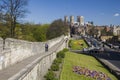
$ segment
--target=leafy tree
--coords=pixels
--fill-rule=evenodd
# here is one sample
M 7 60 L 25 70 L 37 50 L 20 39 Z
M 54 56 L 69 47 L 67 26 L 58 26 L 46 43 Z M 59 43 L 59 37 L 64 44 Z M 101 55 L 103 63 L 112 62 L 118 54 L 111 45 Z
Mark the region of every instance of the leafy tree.
M 47 34 L 47 38 L 50 39 L 60 36 L 64 34 L 67 34 L 68 32 L 69 27 L 66 25 L 65 26 L 64 22 L 60 19 L 53 21 L 48 29 Z
M 19 24 L 17 24 L 15 30 L 15 34 L 16 32 L 15 37 L 15 38 L 20 39 L 22 38 L 22 32 L 21 25 Z
M 26 23 L 22 25 L 21 24 L 22 38 L 23 39 L 33 41 L 46 41 L 47 40 L 46 36 L 47 30 L 49 26 L 49 24 L 43 24 L 45 25 L 36 24 Z
M 113 32 L 111 31 L 109 31 L 108 30 L 107 35 L 112 36 L 113 36 Z
M 0 12 L 0 24 L 3 23 L 3 14 L 4 13 Z
M 10 33 L 8 27 L 2 24 L 1 26 L 0 24 L 0 37 L 4 38 L 4 40 L 7 36 L 8 38 Z
M 107 32 L 106 27 L 101 31 L 101 35 L 104 36 L 113 36 L 113 32 L 112 31 L 108 31 Z
M 7 19 L 10 24 L 10 29 L 11 27 L 10 31 L 11 33 L 11 37 L 14 37 L 15 33 L 15 29 L 17 20 L 22 17 L 23 17 L 26 11 L 25 7 L 27 4 L 27 0 L 0 0 L 1 5 L 0 3 L 0 9 L 4 15 L 8 15 L 6 17 L 10 18 L 8 19 Z
M 22 38 L 22 39 L 32 41 L 36 41 L 33 36 L 33 32 L 31 32 L 35 30 L 35 25 L 28 23 L 24 23 L 26 24 L 21 25 Z
M 103 36 L 106 36 L 107 34 L 106 30 L 104 28 L 101 32 L 102 37 Z
M 94 23 L 95 22 L 91 21 L 91 24 L 94 25 Z
M 45 24 L 43 25 L 39 25 L 34 29 L 33 33 L 33 37 L 38 41 L 46 41 L 47 39 L 46 34 L 49 27 L 49 24 Z
M 88 30 L 88 34 L 92 36 L 97 35 L 98 35 L 98 31 L 94 26 L 90 26 L 92 27 Z

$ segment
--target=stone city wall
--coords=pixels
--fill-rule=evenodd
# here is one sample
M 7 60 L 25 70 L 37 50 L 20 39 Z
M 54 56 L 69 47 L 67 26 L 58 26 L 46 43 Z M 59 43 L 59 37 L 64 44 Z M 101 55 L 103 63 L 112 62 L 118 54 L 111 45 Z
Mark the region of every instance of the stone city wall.
M 0 51 L 4 50 L 3 49 L 3 40 L 4 39 L 0 38 Z
M 53 61 L 56 57 L 56 53 L 60 51 L 61 50 L 66 47 L 66 41 L 65 40 L 67 39 L 62 39 L 62 41 L 61 41 L 57 44 L 55 45 L 54 50 L 48 52 L 48 54 L 45 54 L 41 56 L 33 62 L 27 66 L 18 73 L 12 77 L 7 80 L 44 80 L 44 76 L 47 72 L 51 65 Z
M 14 39 L 10 38 L 7 38 L 5 41 L 5 45 L 3 42 L 3 41 L 0 37 L 0 44 L 1 42 L 0 47 L 0 52 L 1 50 L 0 55 L 0 70 L 5 68 L 18 62 L 22 61 L 22 60 L 27 58 L 36 54 L 42 54 L 45 50 L 45 43 L 48 43 L 49 47 L 50 48 L 61 41 L 64 37 L 65 36 L 62 36 L 48 41 L 46 42 L 32 42 L 21 40 Z M 3 43 L 4 45 L 4 49 L 3 47 Z

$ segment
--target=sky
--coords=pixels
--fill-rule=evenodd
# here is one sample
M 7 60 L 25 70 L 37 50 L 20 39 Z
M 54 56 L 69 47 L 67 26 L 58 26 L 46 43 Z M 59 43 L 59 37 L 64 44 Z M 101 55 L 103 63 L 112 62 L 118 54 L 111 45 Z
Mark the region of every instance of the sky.
M 116 25 L 120 25 L 120 0 L 29 0 L 28 3 L 27 8 L 29 12 L 30 13 L 27 13 L 25 18 L 23 19 L 26 21 L 35 23 L 39 23 L 43 24 L 50 23 L 57 19 L 64 19 L 64 16 L 68 16 L 68 17 L 72 15 L 75 17 L 75 21 L 76 21 L 76 17 L 79 16 L 84 16 L 84 18 L 85 22 L 89 21 L 93 21 L 95 25 L 109 25 L 111 24 Z

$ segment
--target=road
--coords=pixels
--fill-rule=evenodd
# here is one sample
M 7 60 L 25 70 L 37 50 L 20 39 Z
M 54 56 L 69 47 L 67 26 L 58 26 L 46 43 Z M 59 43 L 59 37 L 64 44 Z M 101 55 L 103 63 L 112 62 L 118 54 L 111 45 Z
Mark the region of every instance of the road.
M 120 78 L 120 52 L 118 50 L 112 49 L 108 46 L 104 44 L 101 42 L 100 42 L 93 38 L 84 38 L 88 41 L 90 41 L 91 45 L 94 47 L 93 52 L 94 50 L 98 50 L 98 52 L 96 53 L 91 53 L 92 55 L 96 57 L 100 60 L 106 65 L 114 71 L 115 71 L 119 78 Z M 102 49 L 103 49 L 103 51 L 99 50 Z

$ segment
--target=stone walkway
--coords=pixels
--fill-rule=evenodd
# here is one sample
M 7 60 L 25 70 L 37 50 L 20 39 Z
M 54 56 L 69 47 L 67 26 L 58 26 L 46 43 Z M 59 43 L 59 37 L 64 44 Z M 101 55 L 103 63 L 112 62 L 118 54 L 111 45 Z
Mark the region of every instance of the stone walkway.
M 39 57 L 44 54 L 48 54 L 55 51 L 55 47 L 59 45 L 59 43 L 55 45 L 51 48 L 50 48 L 48 52 L 44 52 L 43 54 L 37 54 L 33 56 L 29 57 L 25 59 L 20 62 L 10 66 L 0 71 L 0 80 L 7 80 L 11 77 L 13 76 L 24 68 L 29 64 L 31 63 Z M 49 51 L 50 51 L 50 52 L 49 53 Z
M 40 56 L 41 56 L 41 54 L 37 54 L 39 55 L 32 56 L 26 59 L 25 59 L 22 61 L 18 63 L 8 67 L 0 71 L 0 80 L 7 80 L 11 77 L 17 73 L 22 69 L 26 67 L 24 66 L 26 66 L 32 62 L 33 61 Z

